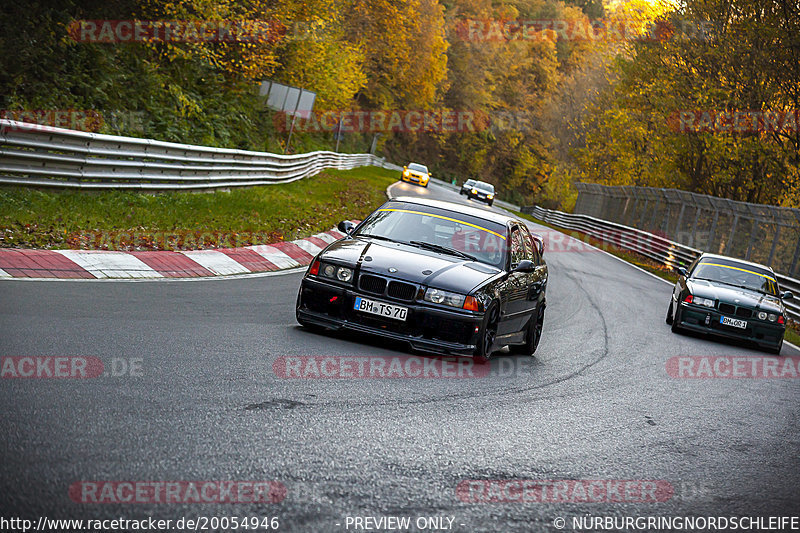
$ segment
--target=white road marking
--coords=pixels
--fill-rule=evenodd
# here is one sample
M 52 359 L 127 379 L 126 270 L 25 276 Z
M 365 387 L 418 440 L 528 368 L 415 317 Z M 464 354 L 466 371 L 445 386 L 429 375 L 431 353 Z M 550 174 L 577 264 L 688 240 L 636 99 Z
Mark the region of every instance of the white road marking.
M 12 277 L 11 275 L 4 271 L 5 270 L 0 269 L 0 278 L 5 277 Z
M 315 256 L 324 249 L 306 240 L 297 240 L 292 242 L 302 249 L 310 254 L 310 255 Z
M 328 243 L 332 243 L 338 239 L 332 235 L 325 233 L 321 233 L 313 236 L 316 237 Z
M 227 255 L 221 252 L 214 250 L 197 250 L 195 251 L 188 251 L 180 252 L 208 270 L 220 275 L 225 275 L 249 273 L 249 270 Z
M 97 278 L 162 278 L 161 274 L 134 256 L 123 252 L 98 252 L 71 250 L 55 250 L 56 253 L 60 253 Z
M 299 266 L 298 262 L 280 250 L 272 246 L 266 245 L 256 245 L 247 247 L 260 255 L 280 269 L 293 268 Z

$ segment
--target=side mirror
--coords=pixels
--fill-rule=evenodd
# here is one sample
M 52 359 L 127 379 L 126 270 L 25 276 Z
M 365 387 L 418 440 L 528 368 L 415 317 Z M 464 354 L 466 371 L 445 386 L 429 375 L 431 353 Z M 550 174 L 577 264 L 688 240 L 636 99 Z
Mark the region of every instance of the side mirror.
M 782 299 L 787 300 L 788 300 L 793 298 L 793 294 L 791 291 L 787 291 L 782 294 Z
M 533 238 L 540 256 L 543 257 L 544 251 L 544 242 L 540 235 L 533 235 Z
M 339 222 L 337 229 L 341 232 L 345 233 L 349 236 L 356 226 L 351 222 L 347 220 Z
M 521 261 L 520 261 L 518 265 L 511 271 L 513 272 L 532 272 L 535 270 L 535 266 L 532 261 L 526 259 Z
M 681 276 L 688 277 L 688 271 L 683 267 L 678 267 L 677 271 Z

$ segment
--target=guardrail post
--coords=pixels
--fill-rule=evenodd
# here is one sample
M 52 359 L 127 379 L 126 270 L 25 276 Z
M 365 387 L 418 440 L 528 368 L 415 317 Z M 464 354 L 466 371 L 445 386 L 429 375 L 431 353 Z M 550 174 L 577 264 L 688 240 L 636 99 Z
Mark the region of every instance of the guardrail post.
M 754 243 L 757 231 L 758 223 L 758 218 L 754 217 L 753 222 L 751 228 L 750 237 L 747 248 L 745 256 L 745 260 L 750 260 L 752 248 Z
M 715 235 L 716 228 L 719 216 L 719 211 L 715 209 L 710 229 L 706 247 L 707 250 L 713 252 L 712 247 L 713 242 Z
M 725 251 L 725 255 L 731 255 L 733 250 L 733 245 L 735 234 L 737 227 L 739 216 L 737 212 L 734 217 L 728 239 L 728 242 Z
M 639 200 L 638 196 L 635 197 L 635 198 L 633 207 L 629 215 L 623 222 L 626 225 L 631 225 L 632 223 L 633 218 L 634 218 L 637 211 L 638 210 Z
M 677 223 L 675 230 L 674 237 L 677 241 L 679 235 L 681 231 L 686 205 L 682 200 Z
M 653 212 L 649 227 L 649 229 L 658 229 L 655 227 L 657 214 L 659 209 L 661 205 L 661 201 L 660 200 L 656 200 L 654 206 L 652 210 Z M 640 229 L 648 229 L 644 227 Z
M 771 267 L 773 261 L 780 235 L 781 225 L 777 224 L 775 235 L 773 241 L 769 255 L 767 265 Z
M 691 237 L 691 241 L 688 245 L 692 247 L 696 247 L 696 233 L 700 215 L 701 209 L 699 206 L 695 205 L 695 209 L 696 211 L 692 231 Z
M 791 266 L 789 272 L 789 276 L 791 277 L 796 275 L 798 263 L 800 260 L 800 234 L 798 240 L 793 257 Z
M 648 209 L 649 199 L 645 198 L 644 206 L 643 207 L 642 212 L 639 218 L 639 227 L 643 226 L 644 219 Z

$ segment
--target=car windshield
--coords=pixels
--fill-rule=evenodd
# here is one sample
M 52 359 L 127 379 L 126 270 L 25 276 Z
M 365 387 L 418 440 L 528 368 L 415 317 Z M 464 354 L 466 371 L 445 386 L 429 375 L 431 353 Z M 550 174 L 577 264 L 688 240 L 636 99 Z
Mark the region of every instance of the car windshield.
M 761 270 L 751 265 L 718 259 L 702 261 L 695 269 L 691 277 L 695 279 L 700 279 L 727 284 L 760 292 L 774 296 L 778 296 L 778 288 L 777 283 L 772 274 L 767 271 Z
M 428 170 L 426 166 L 414 163 L 412 163 L 408 165 L 408 169 L 419 172 L 428 173 Z
M 415 204 L 398 203 L 386 204 L 373 213 L 359 228 L 355 236 L 388 239 L 418 247 L 436 248 L 443 253 L 448 249 L 452 251 L 451 255 L 466 258 L 465 254 L 480 262 L 500 268 L 504 268 L 506 244 L 506 227 L 499 223 L 453 211 Z
M 467 180 L 464 184 L 465 187 L 472 187 L 475 183 L 475 181 L 470 179 L 471 180 Z
M 491 193 L 494 193 L 494 186 L 490 184 L 483 182 L 478 181 L 473 184 L 474 187 L 481 190 Z

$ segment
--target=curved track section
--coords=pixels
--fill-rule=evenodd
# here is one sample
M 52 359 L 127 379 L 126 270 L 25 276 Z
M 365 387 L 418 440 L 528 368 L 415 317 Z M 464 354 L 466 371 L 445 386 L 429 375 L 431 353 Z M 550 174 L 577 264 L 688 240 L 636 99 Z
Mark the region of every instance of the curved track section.
M 698 337 L 672 334 L 664 319 L 670 286 L 604 253 L 579 246 L 579 251 L 545 251 L 550 270 L 547 315 L 541 344 L 535 358 L 497 354 L 486 376 L 466 379 L 284 379 L 275 373 L 275 362 L 290 356 L 371 356 L 390 360 L 414 355 L 404 347 L 374 339 L 307 332 L 295 323 L 293 307 L 301 273 L 261 278 L 170 283 L 0 283 L 0 356 L 87 356 L 99 358 L 113 375 L 91 379 L 1 379 L 0 386 L 6 442 L 3 448 L 2 506 L 4 515 L 96 518 L 210 516 L 280 516 L 283 531 L 346 531 L 346 516 L 448 516 L 454 531 L 547 531 L 558 518 L 591 515 L 774 515 L 796 512 L 800 475 L 797 467 L 799 379 L 677 379 L 666 372 L 670 358 L 682 356 L 768 357 L 747 348 Z M 75 504 L 67 489 L 78 480 L 278 480 L 287 487 L 286 499 L 276 504 Z M 456 494 L 458 483 L 467 479 L 595 479 L 664 480 L 674 492 L 665 502 L 610 502 L 464 503 Z M 399 183 L 389 191 L 396 196 L 412 194 L 473 203 L 434 183 L 427 189 Z

